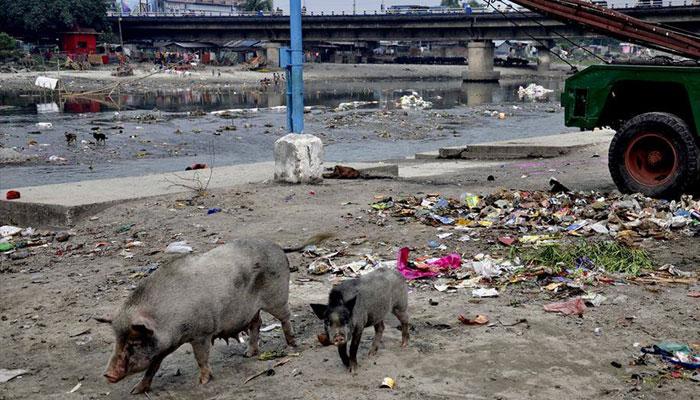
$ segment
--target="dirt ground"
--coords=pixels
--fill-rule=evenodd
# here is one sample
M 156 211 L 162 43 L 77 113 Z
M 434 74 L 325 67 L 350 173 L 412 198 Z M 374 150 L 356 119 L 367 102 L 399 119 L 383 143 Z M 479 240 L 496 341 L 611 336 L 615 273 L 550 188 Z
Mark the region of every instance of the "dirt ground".
M 320 346 L 315 336 L 323 329 L 307 304 L 324 301 L 335 277 L 308 275 L 307 268 L 312 259 L 293 253 L 290 302 L 299 345 L 289 363 L 275 369 L 275 376 L 262 376 L 244 385 L 245 378 L 268 367 L 268 362 L 244 357 L 245 344 L 216 342 L 211 358 L 215 379 L 204 387 L 196 383 L 198 372 L 190 346 L 184 346 L 165 360 L 154 382 L 150 398 L 179 399 L 279 398 L 284 399 L 554 399 L 559 398 L 582 399 L 699 399 L 698 382 L 660 377 L 661 364 L 630 366 L 640 348 L 667 339 L 691 344 L 700 341 L 700 301 L 686 294 L 699 286 L 626 284 L 593 288 L 611 300 L 598 307 L 588 309 L 581 319 L 543 312 L 542 305 L 556 300 L 536 286 L 516 285 L 500 288 L 499 298 L 475 299 L 464 288 L 455 293 L 440 293 L 427 284 L 411 284 L 409 307 L 412 328 L 409 348 L 401 350 L 398 323 L 391 315 L 379 354 L 371 359 L 366 356 L 373 331 L 367 328 L 359 354 L 360 371 L 350 375 L 343 367 L 334 348 Z M 560 180 L 577 189 L 613 190 L 602 160 L 585 154 L 570 158 L 516 164 L 497 172 L 495 182 L 486 181 L 491 170 L 476 170 L 469 176 L 439 176 L 416 181 L 327 181 L 321 185 L 289 186 L 267 183 L 238 187 L 194 199 L 188 194 L 136 201 L 113 207 L 73 227 L 70 240 L 31 248 L 31 256 L 20 260 L 0 259 L 0 341 L 2 345 L 0 368 L 29 370 L 28 374 L 0 385 L 0 399 L 124 399 L 140 377 L 132 377 L 110 386 L 102 376 L 114 342 L 110 327 L 96 323 L 94 318 L 114 311 L 155 264 L 162 266 L 176 256 L 162 252 L 168 243 L 186 239 L 199 254 L 241 236 L 265 237 L 287 246 L 319 232 L 332 232 L 336 236 L 321 247 L 345 253 L 334 260 L 338 265 L 361 259 L 366 253 L 383 260 L 393 260 L 398 248 L 409 245 L 415 255 L 439 255 L 455 251 L 469 259 L 478 253 L 496 254 L 504 250 L 496 243 L 497 231 L 482 230 L 481 241 L 444 240 L 448 251 L 432 250 L 426 242 L 436 239 L 437 229 L 415 222 L 379 221 L 368 211 L 375 195 L 399 196 L 435 192 L 454 197 L 465 191 L 488 193 L 500 188 L 545 189 L 548 176 L 536 174 L 558 167 Z M 680 237 L 672 241 L 644 241 L 657 265 L 668 263 L 697 274 L 700 251 L 696 238 Z M 280 329 L 262 333 L 261 351 L 286 349 Z M 458 322 L 457 315 L 488 315 L 492 326 L 464 326 Z M 125 258 L 124 243 L 137 238 L 145 246 L 129 249 L 134 258 Z M 378 388 L 384 376 L 396 379 L 395 390 Z M 271 315 L 263 315 L 263 327 L 273 322 Z M 224 210 L 218 214 L 206 215 L 212 206 Z M 507 326 L 524 318 L 528 323 Z M 68 394 L 80 382 L 80 389 Z

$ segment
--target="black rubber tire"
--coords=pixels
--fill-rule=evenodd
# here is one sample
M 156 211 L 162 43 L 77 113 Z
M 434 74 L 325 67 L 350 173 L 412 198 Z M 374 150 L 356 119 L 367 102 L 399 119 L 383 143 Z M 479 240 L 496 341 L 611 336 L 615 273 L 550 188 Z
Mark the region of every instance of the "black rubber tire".
M 676 198 L 685 193 L 692 193 L 697 191 L 697 185 L 700 172 L 700 151 L 696 137 L 685 122 L 680 118 L 670 113 L 652 112 L 635 116 L 624 124 L 612 140 L 609 151 L 609 169 L 613 180 L 622 193 L 641 193 L 647 196 L 659 198 Z M 679 166 L 674 175 L 676 175 L 666 183 L 653 186 L 644 185 L 633 178 L 627 170 L 624 159 L 627 147 L 635 137 L 644 132 L 652 132 L 660 134 L 667 138 L 674 148 L 679 158 Z

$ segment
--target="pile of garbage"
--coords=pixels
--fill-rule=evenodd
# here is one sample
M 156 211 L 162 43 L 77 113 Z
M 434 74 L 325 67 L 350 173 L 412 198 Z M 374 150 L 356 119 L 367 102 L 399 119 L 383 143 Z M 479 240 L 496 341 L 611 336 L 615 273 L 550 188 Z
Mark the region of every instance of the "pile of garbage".
M 458 199 L 432 194 L 421 197 L 412 196 L 398 199 L 387 197 L 381 198 L 371 205 L 374 212 L 383 216 L 389 215 L 403 222 L 417 220 L 424 224 L 439 227 L 452 227 L 457 231 L 469 232 L 473 229 L 486 228 L 497 228 L 515 231 L 521 236 L 514 240 L 521 242 L 538 242 L 551 239 L 553 235 L 563 234 L 577 236 L 602 235 L 631 243 L 641 238 L 670 239 L 676 234 L 691 236 L 700 236 L 700 201 L 693 200 L 691 196 L 685 196 L 677 201 L 656 200 L 639 195 L 605 194 L 598 192 L 576 192 L 556 193 L 537 191 L 512 191 L 504 190 L 485 197 L 465 193 Z
M 417 92 L 413 92 L 409 95 L 405 95 L 401 97 L 397 105 L 399 107 L 404 110 L 411 109 L 428 109 L 432 107 L 433 103 L 429 101 L 424 100 Z
M 553 90 L 544 88 L 543 86 L 532 83 L 525 88 L 520 86 L 518 90 L 518 96 L 520 100 L 541 101 L 547 101 L 549 94 L 553 92 Z
M 632 378 L 640 382 L 645 381 L 648 377 L 651 382 L 657 382 L 659 378 L 684 379 L 700 382 L 700 343 L 684 343 L 670 342 L 666 341 L 644 347 L 640 347 L 640 352 L 628 363 L 633 372 Z M 620 369 L 623 366 L 612 364 Z M 635 347 L 639 347 L 639 343 L 635 343 Z

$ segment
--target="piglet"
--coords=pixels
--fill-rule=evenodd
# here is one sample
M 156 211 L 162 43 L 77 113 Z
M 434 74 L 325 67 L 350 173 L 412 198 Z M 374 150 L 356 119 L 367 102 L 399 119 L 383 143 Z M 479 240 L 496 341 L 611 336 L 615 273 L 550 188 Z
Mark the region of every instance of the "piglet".
M 266 311 L 281 322 L 287 344 L 295 346 L 288 305 L 289 283 L 289 262 L 285 253 L 301 250 L 304 246 L 286 249 L 266 240 L 240 239 L 198 256 L 182 258 L 160 268 L 140 283 L 113 318 L 107 317 L 97 320 L 111 324 L 116 338 L 114 350 L 104 375 L 110 383 L 115 383 L 134 373 L 146 371 L 144 377 L 132 390 L 132 395 L 147 392 L 164 358 L 186 343 L 191 344 L 200 371 L 199 382 L 203 384 L 212 379 L 212 371 L 208 361 L 211 347 L 215 339 L 237 338 L 240 332 L 249 331 L 249 341 L 246 355 L 253 356 L 258 353 L 259 330 L 261 325 L 260 310 Z M 316 243 L 328 237 L 322 235 L 310 239 L 305 245 Z
M 374 325 L 375 335 L 369 353 L 369 357 L 377 353 L 384 329 L 384 319 L 389 312 L 393 313 L 401 323 L 402 337 L 402 347 L 407 347 L 409 336 L 409 317 L 407 311 L 407 285 L 403 276 L 396 270 L 385 268 L 379 268 L 356 279 L 344 281 L 330 290 L 328 305 L 318 304 L 310 304 L 314 312 L 324 322 L 326 339 L 338 347 L 339 354 L 343 363 L 351 372 L 357 369 L 357 353 L 364 328 Z M 350 349 L 348 358 L 347 342 L 351 338 Z

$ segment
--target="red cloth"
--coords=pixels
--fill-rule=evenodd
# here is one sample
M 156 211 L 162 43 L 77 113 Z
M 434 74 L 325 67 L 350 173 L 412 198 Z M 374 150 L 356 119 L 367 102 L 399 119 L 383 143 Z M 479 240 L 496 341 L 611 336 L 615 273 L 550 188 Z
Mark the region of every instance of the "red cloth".
M 18 191 L 11 190 L 6 193 L 6 199 L 9 200 L 19 199 L 20 197 L 20 192 Z

